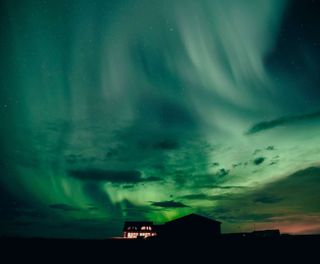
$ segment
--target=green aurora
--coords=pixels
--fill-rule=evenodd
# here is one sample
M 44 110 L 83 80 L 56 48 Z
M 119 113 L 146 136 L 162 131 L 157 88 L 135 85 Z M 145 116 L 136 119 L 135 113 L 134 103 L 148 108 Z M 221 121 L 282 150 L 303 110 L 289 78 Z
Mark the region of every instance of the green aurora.
M 250 231 L 254 228 L 278 228 L 284 233 L 303 234 L 320 232 L 320 62 L 319 1 L 249 0 L 119 0 L 115 1 L 63 0 L 1 1 L 0 124 L 0 235 L 57 237 L 100 238 L 120 235 L 123 221 L 148 219 L 160 223 L 193 212 L 222 221 L 222 232 Z

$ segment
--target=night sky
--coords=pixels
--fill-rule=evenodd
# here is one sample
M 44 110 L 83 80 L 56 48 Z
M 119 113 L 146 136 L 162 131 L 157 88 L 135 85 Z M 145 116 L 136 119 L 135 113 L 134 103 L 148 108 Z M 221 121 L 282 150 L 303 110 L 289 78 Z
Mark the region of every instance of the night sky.
M 120 235 L 124 220 L 148 220 L 161 223 L 189 213 L 197 213 L 221 221 L 223 232 L 242 232 L 256 229 L 279 228 L 283 233 L 300 234 L 320 233 L 320 1 L 248 0 L 95 0 L 2 0 L 0 9 L 0 236 L 101 238 Z

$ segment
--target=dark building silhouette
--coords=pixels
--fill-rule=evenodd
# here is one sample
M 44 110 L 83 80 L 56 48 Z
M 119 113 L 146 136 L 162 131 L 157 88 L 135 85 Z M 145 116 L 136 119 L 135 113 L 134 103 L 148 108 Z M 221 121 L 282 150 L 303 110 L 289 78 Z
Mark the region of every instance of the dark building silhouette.
M 136 239 L 137 238 L 145 238 L 149 237 L 156 236 L 155 228 L 154 227 L 153 222 L 149 221 L 135 222 L 133 221 L 127 221 L 124 223 L 123 232 L 123 237 L 126 238 Z
M 157 236 L 157 238 L 166 239 L 211 239 L 215 238 L 220 237 L 221 233 L 221 222 L 214 220 L 210 219 L 206 217 L 195 214 L 191 214 L 178 218 L 161 225 L 155 225 L 151 222 L 125 222 L 123 230 L 123 238 L 134 238 L 145 237 L 143 238 L 153 237 Z
M 182 239 L 180 238 L 186 239 L 190 238 L 194 239 L 197 238 L 202 239 L 215 238 L 221 236 L 221 222 L 214 220 L 208 218 L 200 215 L 194 214 L 190 214 L 168 222 L 158 228 L 158 233 L 161 238 L 173 238 Z
M 251 237 L 264 237 L 262 238 L 269 237 L 279 237 L 280 235 L 280 231 L 277 229 L 273 229 L 271 230 L 262 230 L 254 231 L 251 233 L 250 234 Z
M 242 237 L 251 238 L 267 238 L 272 237 L 270 238 L 281 237 L 280 230 L 276 229 L 272 229 L 270 230 L 259 230 L 251 232 L 233 233 L 223 234 L 224 237 L 229 238 L 238 238 Z

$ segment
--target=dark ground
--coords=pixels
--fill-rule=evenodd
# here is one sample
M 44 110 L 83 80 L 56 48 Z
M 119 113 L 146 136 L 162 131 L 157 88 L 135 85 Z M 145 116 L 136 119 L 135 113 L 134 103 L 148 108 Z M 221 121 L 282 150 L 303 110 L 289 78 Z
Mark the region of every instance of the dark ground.
M 197 259 L 196 263 L 213 263 L 234 262 L 252 261 L 258 263 L 283 262 L 294 261 L 294 263 L 320 263 L 315 258 L 319 256 L 320 246 L 320 235 L 315 236 L 283 236 L 276 238 L 230 238 L 224 237 L 214 240 L 155 240 L 151 241 L 145 240 L 83 240 L 61 239 L 44 239 L 36 238 L 32 239 L 20 238 L 2 238 L 0 248 L 1 258 L 7 257 L 11 261 L 1 263 L 13 263 L 15 260 L 34 261 L 41 263 L 46 263 L 49 261 L 58 261 L 63 263 L 71 261 L 73 263 L 78 260 L 85 261 L 89 263 L 95 263 L 103 261 L 105 263 L 134 262 L 132 263 L 158 261 L 170 263 L 174 260 L 178 260 L 178 263 Z

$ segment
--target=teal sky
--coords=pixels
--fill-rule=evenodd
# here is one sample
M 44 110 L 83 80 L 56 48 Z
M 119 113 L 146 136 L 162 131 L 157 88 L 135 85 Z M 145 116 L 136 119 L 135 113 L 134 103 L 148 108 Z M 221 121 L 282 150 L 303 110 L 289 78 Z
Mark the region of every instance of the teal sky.
M 0 235 L 95 238 L 120 235 L 124 220 L 150 220 L 161 223 L 189 213 L 197 213 L 222 221 L 222 232 L 252 231 L 253 229 L 278 228 L 284 233 L 301 234 L 320 233 L 320 81 L 319 74 L 320 64 L 319 1 L 249 0 L 186 0 L 48 1 L 41 0 L 15 1 L 1 1 L 0 91 Z

